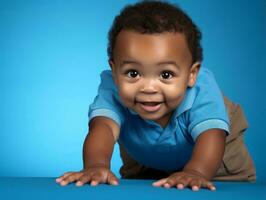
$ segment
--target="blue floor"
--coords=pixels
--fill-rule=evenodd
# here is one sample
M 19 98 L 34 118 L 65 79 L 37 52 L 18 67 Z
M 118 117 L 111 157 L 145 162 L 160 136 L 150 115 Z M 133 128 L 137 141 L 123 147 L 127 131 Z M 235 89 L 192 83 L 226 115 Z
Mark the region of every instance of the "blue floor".
M 102 199 L 106 200 L 115 199 L 123 199 L 128 200 L 132 199 L 136 200 L 143 199 L 154 199 L 152 200 L 161 199 L 180 199 L 184 200 L 193 199 L 214 199 L 218 200 L 221 199 L 225 200 L 232 199 L 237 200 L 252 199 L 257 199 L 266 200 L 266 181 L 262 181 L 254 183 L 240 182 L 213 182 L 216 186 L 217 190 L 213 192 L 205 189 L 195 192 L 189 189 L 180 190 L 173 188 L 169 189 L 152 187 L 153 180 L 120 180 L 119 186 L 101 185 L 94 187 L 87 185 L 81 187 L 77 187 L 73 184 L 63 187 L 59 185 L 55 182 L 55 178 L 0 178 L 0 199 L 53 199 L 57 198 L 66 200 L 70 199 L 74 200 L 79 199 L 93 199 L 98 200 Z

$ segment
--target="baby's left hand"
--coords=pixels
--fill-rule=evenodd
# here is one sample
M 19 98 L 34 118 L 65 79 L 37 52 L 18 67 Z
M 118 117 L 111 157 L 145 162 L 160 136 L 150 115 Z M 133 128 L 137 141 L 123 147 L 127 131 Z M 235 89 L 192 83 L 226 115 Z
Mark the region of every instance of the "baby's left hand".
M 213 191 L 216 190 L 215 186 L 209 181 L 205 178 L 199 175 L 193 174 L 188 172 L 180 171 L 182 172 L 178 172 L 174 173 L 168 177 L 163 179 L 161 179 L 153 183 L 153 186 L 159 187 L 162 186 L 166 188 L 168 188 L 175 187 L 179 189 L 183 189 L 186 187 L 190 187 L 193 191 L 197 191 L 201 188 L 205 188 L 209 189 Z

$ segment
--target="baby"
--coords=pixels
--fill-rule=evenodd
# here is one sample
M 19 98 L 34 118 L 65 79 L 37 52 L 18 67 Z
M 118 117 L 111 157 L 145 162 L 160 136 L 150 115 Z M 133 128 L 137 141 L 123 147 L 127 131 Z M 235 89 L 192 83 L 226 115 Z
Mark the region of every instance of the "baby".
M 201 35 L 200 31 L 187 14 L 178 7 L 167 2 L 151 1 L 145 1 L 126 6 L 115 19 L 109 33 L 108 53 L 111 70 L 103 71 L 101 75 L 101 83 L 98 90 L 98 94 L 89 109 L 89 132 L 84 143 L 83 153 L 84 169 L 79 172 L 69 172 L 55 180 L 63 186 L 74 181 L 79 186 L 89 183 L 94 186 L 104 182 L 113 185 L 118 185 L 118 179 L 110 170 L 110 162 L 115 142 L 119 143 L 123 165 L 120 170 L 122 178 L 139 178 L 160 179 L 153 183 L 153 186 L 174 187 L 181 189 L 188 187 L 195 191 L 204 188 L 216 190 L 212 180 L 231 180 L 254 181 L 256 177 L 253 163 L 243 143 L 243 133 L 247 126 L 245 119 L 239 107 L 223 97 L 213 75 L 208 69 L 201 67 L 203 57 L 200 43 Z

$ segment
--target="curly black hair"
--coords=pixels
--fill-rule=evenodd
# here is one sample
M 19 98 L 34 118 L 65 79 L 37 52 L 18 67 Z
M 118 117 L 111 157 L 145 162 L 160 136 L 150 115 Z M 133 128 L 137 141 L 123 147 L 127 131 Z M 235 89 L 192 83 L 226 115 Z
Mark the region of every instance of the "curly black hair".
M 148 34 L 168 32 L 178 32 L 184 34 L 190 51 L 192 56 L 192 62 L 200 61 L 201 62 L 203 58 L 202 52 L 202 48 L 200 43 L 201 37 L 201 33 L 197 26 L 193 22 L 191 18 L 182 10 L 177 5 L 169 3 L 165 1 L 149 1 L 145 0 L 132 5 L 127 5 L 121 10 L 120 14 L 116 16 L 110 29 L 108 33 L 108 44 L 107 51 L 109 59 L 113 61 L 113 51 L 117 36 L 121 30 L 130 30 L 138 32 L 144 34 Z

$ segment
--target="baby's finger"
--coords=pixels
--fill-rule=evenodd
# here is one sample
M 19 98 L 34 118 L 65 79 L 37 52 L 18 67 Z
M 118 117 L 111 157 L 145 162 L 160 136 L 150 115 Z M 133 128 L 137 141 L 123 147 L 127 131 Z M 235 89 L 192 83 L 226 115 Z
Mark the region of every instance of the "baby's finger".
M 114 174 L 110 172 L 108 178 L 107 177 L 107 182 L 112 185 L 118 185 L 119 181 L 118 183 L 118 180 Z
M 74 172 L 67 172 L 65 173 L 61 176 L 56 179 L 56 182 L 59 183 L 65 178 L 72 173 Z
M 100 183 L 102 182 L 102 176 L 98 174 L 94 174 L 93 176 L 92 174 L 91 181 L 91 186 L 96 186 Z
M 84 185 L 84 184 L 89 182 L 91 180 L 91 176 L 88 174 L 83 174 L 77 181 L 76 186 L 80 186 Z
M 61 186 L 64 186 L 77 180 L 81 177 L 79 176 L 83 176 L 82 175 L 81 173 L 73 173 L 69 175 L 60 182 Z
M 179 175 L 180 176 L 174 175 L 176 176 L 170 176 L 167 180 L 163 185 L 164 187 L 169 188 L 175 185 L 176 185 L 176 183 L 183 177 Z
M 208 188 L 209 189 L 213 191 L 217 190 L 216 189 L 216 188 L 213 183 L 209 181 L 206 181 L 202 183 L 202 187 Z
M 159 187 L 164 184 L 167 180 L 169 178 L 164 178 L 159 180 L 155 182 L 154 181 L 152 185 L 158 187 Z
M 193 191 L 197 191 L 201 188 L 201 184 L 202 185 L 200 180 L 198 179 L 194 179 L 190 181 L 189 185 Z
M 177 181 L 176 187 L 179 189 L 183 189 L 188 186 L 189 183 L 191 179 L 187 177 L 183 177 L 178 180 Z

